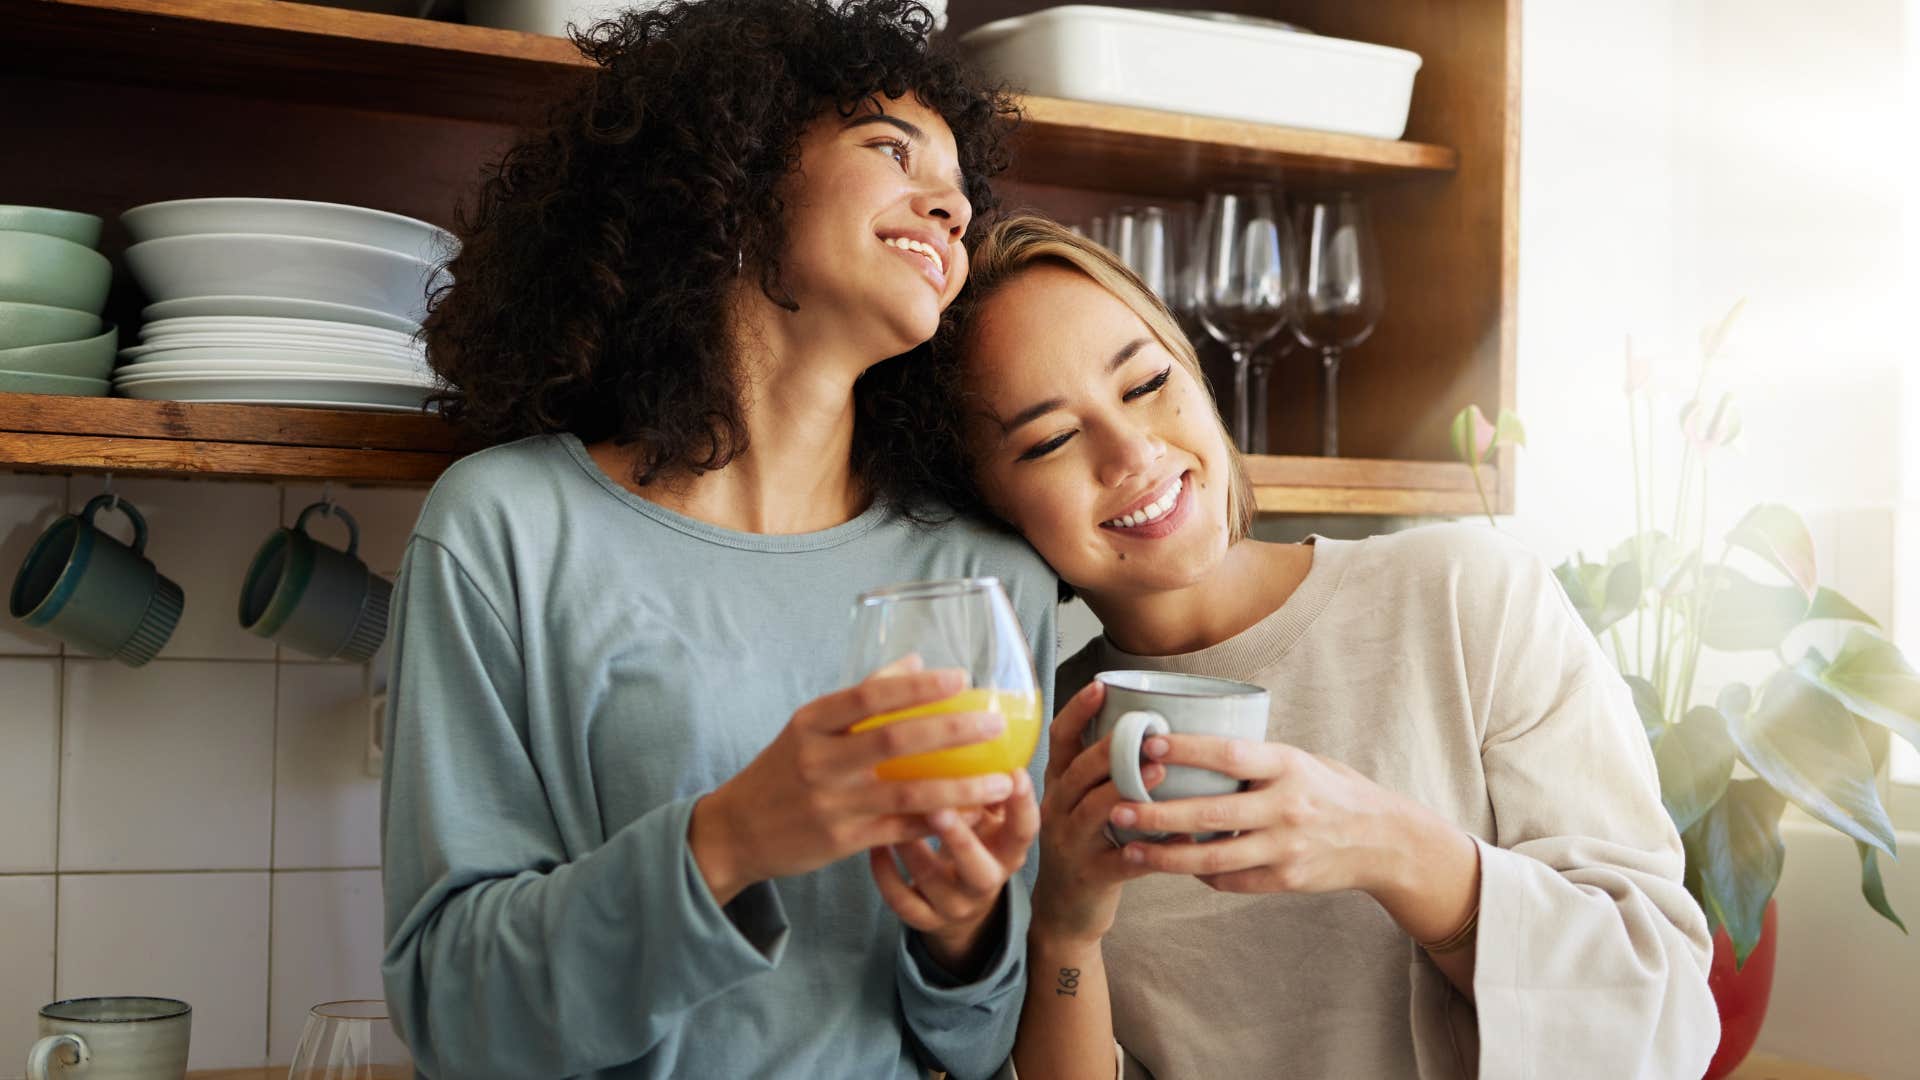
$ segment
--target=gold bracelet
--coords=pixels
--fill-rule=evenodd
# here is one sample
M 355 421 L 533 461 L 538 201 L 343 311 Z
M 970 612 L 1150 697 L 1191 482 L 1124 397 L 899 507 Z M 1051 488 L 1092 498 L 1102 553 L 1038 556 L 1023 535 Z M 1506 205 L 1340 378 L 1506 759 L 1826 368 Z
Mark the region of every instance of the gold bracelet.
M 1436 942 L 1418 942 L 1419 946 L 1430 955 L 1444 955 L 1462 950 L 1471 943 L 1475 935 L 1479 911 L 1477 902 L 1475 907 L 1461 927 L 1446 937 Z

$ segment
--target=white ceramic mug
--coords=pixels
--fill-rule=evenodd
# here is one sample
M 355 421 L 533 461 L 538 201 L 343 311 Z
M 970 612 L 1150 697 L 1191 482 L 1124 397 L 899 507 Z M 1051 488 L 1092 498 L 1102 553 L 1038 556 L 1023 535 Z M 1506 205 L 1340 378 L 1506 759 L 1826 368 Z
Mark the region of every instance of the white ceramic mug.
M 175 999 L 131 996 L 78 998 L 52 1003 L 40 1009 L 38 1025 L 40 1037 L 29 1052 L 26 1069 L 28 1080 L 51 1080 L 56 1077 L 90 1080 L 182 1080 L 187 1071 L 192 1007 Z
M 1107 688 L 1101 712 L 1087 734 L 1088 746 L 1111 733 L 1110 774 L 1117 790 L 1128 801 L 1144 802 L 1230 794 L 1241 789 L 1243 782 L 1215 771 L 1188 766 L 1167 766 L 1167 776 L 1150 792 L 1140 775 L 1142 742 L 1151 735 L 1194 734 L 1259 741 L 1266 740 L 1270 696 L 1264 688 L 1251 684 L 1202 676 L 1152 671 L 1109 671 L 1095 676 Z M 1118 845 L 1137 839 L 1157 841 L 1168 839 L 1170 835 L 1109 827 L 1108 834 Z M 1195 840 L 1211 840 L 1219 834 L 1195 834 Z

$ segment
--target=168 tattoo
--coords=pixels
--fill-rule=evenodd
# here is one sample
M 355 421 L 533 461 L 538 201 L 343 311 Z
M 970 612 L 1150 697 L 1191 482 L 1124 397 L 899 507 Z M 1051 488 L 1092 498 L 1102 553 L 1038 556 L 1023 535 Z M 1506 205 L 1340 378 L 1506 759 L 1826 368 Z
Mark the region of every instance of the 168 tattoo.
M 1079 981 L 1080 968 L 1062 967 L 1059 972 L 1059 979 L 1055 994 L 1066 996 L 1077 996 L 1077 989 Z

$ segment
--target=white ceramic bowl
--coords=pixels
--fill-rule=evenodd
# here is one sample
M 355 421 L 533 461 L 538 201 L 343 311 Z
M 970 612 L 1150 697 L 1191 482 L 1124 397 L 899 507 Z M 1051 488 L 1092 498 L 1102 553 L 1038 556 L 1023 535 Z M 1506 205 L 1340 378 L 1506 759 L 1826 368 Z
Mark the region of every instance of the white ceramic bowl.
M 334 240 L 263 234 L 202 234 L 150 240 L 132 245 L 125 250 L 126 264 L 149 297 L 160 302 L 198 296 L 235 295 L 300 298 L 371 309 L 418 324 L 424 315 L 429 286 L 449 279 L 426 261 L 371 246 Z
M 249 198 L 199 198 L 146 204 L 123 212 L 120 219 L 136 243 L 173 237 L 210 234 L 255 234 L 326 239 L 361 244 L 432 262 L 441 262 L 452 255 L 458 246 L 452 234 L 429 223 L 398 214 L 350 205 L 300 200 Z
M 583 29 L 628 9 L 645 10 L 660 6 L 664 0 L 523 0 L 466 0 L 465 9 L 468 21 L 475 24 L 555 36 L 566 36 L 568 23 L 573 23 Z M 919 0 L 934 16 L 936 29 L 945 27 L 947 0 Z
M 1184 15 L 1074 4 L 995 21 L 962 35 L 961 42 L 983 68 L 1030 94 L 1392 139 L 1403 136 L 1420 55 L 1406 50 L 1272 27 L 1231 23 Z

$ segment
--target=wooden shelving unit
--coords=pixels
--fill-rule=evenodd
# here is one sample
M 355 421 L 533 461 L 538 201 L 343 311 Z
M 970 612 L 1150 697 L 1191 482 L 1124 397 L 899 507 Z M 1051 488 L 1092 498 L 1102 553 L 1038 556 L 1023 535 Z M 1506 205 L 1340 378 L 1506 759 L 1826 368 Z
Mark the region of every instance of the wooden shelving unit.
M 559 38 L 270 0 L 0 0 L 0 95 L 8 100 L 9 200 L 73 208 L 109 218 L 104 250 L 116 260 L 126 241 L 113 215 L 140 202 L 220 193 L 357 202 L 451 226 L 457 201 L 539 103 L 585 70 L 571 44 Z M 1245 0 L 1238 7 L 1425 54 L 1408 140 L 1370 139 L 1046 98 L 1025 98 L 1011 186 L 1092 198 L 1192 198 L 1217 182 L 1283 175 L 1290 187 L 1363 186 L 1374 193 L 1392 271 L 1389 321 L 1348 363 L 1346 438 L 1354 459 L 1275 456 L 1252 460 L 1261 511 L 1414 515 L 1478 512 L 1471 473 L 1446 461 L 1445 421 L 1469 400 L 1489 410 L 1512 403 L 1513 94 L 1517 93 L 1517 0 L 1466 0 L 1443 16 L 1405 0 L 1362 12 L 1321 0 Z M 444 423 L 425 417 L 0 394 L 0 468 L 428 484 L 461 450 Z M 1276 377 L 1275 444 L 1296 451 L 1312 429 L 1310 396 Z M 1481 472 L 1497 508 L 1512 509 L 1511 460 Z M 107 315 L 128 328 L 142 300 L 125 279 L 117 282 Z M 979 10 L 956 11 L 956 23 L 997 16 L 1030 0 L 984 0 Z

